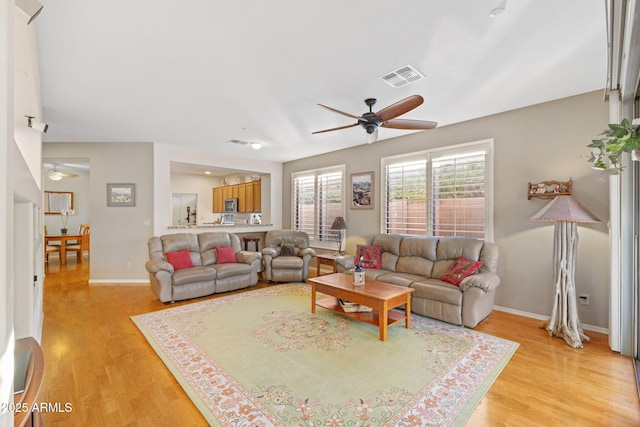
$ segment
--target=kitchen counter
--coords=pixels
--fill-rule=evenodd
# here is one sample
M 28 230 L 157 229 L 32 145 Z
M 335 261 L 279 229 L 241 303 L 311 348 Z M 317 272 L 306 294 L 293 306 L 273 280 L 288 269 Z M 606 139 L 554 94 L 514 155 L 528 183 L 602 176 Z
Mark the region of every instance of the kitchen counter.
M 199 233 L 197 232 L 218 231 L 227 231 L 235 234 L 257 232 L 266 232 L 273 229 L 273 224 L 236 224 L 232 225 L 228 224 L 214 224 L 205 223 L 203 224 L 193 225 L 167 226 L 166 234 L 171 234 L 188 232 Z

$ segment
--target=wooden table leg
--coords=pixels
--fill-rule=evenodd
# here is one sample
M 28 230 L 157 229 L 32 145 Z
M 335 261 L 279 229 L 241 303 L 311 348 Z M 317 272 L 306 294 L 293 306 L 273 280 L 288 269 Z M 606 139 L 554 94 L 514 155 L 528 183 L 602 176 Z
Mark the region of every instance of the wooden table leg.
M 411 311 L 411 294 L 407 294 L 407 301 L 405 305 L 406 323 L 406 328 L 409 329 L 411 328 L 411 321 L 410 317 Z
M 66 240 L 62 238 L 61 243 L 60 260 L 60 264 L 65 266 L 67 258 L 66 251 Z
M 386 301 L 381 301 L 379 305 L 378 311 L 380 338 L 381 341 L 386 341 L 387 337 L 388 315 L 388 309 Z
M 316 304 L 316 286 L 314 282 L 311 282 L 311 313 L 314 314 L 315 314 Z

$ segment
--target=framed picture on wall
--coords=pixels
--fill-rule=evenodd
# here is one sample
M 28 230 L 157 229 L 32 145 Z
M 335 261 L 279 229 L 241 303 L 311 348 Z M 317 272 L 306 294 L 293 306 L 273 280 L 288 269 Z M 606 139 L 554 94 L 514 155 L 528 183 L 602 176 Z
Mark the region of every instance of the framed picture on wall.
M 135 184 L 107 184 L 107 207 L 131 207 L 135 206 Z
M 364 172 L 358 173 L 351 174 L 351 209 L 373 209 L 374 195 L 374 172 Z

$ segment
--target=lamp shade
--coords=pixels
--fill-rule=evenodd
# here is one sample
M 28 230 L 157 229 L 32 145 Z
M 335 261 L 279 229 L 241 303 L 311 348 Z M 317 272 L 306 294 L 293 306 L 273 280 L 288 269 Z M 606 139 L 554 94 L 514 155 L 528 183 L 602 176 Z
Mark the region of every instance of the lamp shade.
M 530 218 L 531 220 L 540 221 L 571 222 L 596 223 L 602 221 L 598 218 L 571 196 L 566 195 L 556 197 L 535 215 Z
M 336 217 L 331 227 L 332 230 L 343 230 L 347 229 L 347 226 L 345 221 L 343 217 L 339 216 L 337 217 Z

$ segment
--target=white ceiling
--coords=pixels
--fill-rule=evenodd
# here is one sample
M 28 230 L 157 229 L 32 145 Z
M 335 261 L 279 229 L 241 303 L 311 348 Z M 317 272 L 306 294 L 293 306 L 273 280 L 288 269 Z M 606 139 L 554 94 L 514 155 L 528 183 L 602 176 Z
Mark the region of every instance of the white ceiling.
M 493 19 L 488 14 L 500 0 L 413 0 L 352 2 L 341 0 L 310 2 L 295 0 L 249 1 L 113 0 L 109 1 L 41 0 L 45 8 L 34 22 L 37 26 L 44 120 L 51 126 L 44 141 L 87 142 L 158 142 L 274 161 L 286 161 L 367 143 L 365 131 L 359 127 L 316 135 L 310 132 L 350 124 L 355 120 L 318 108 L 317 102 L 357 115 L 367 111 L 364 98 L 378 98 L 374 112 L 411 94 L 421 94 L 426 102 L 401 118 L 432 120 L 446 125 L 606 87 L 605 1 L 601 0 L 508 0 L 505 14 Z M 409 63 L 426 75 L 425 80 L 394 90 L 379 79 L 381 75 Z M 231 139 L 264 143 L 261 151 L 226 142 Z M 381 128 L 379 140 L 405 135 L 408 131 Z

